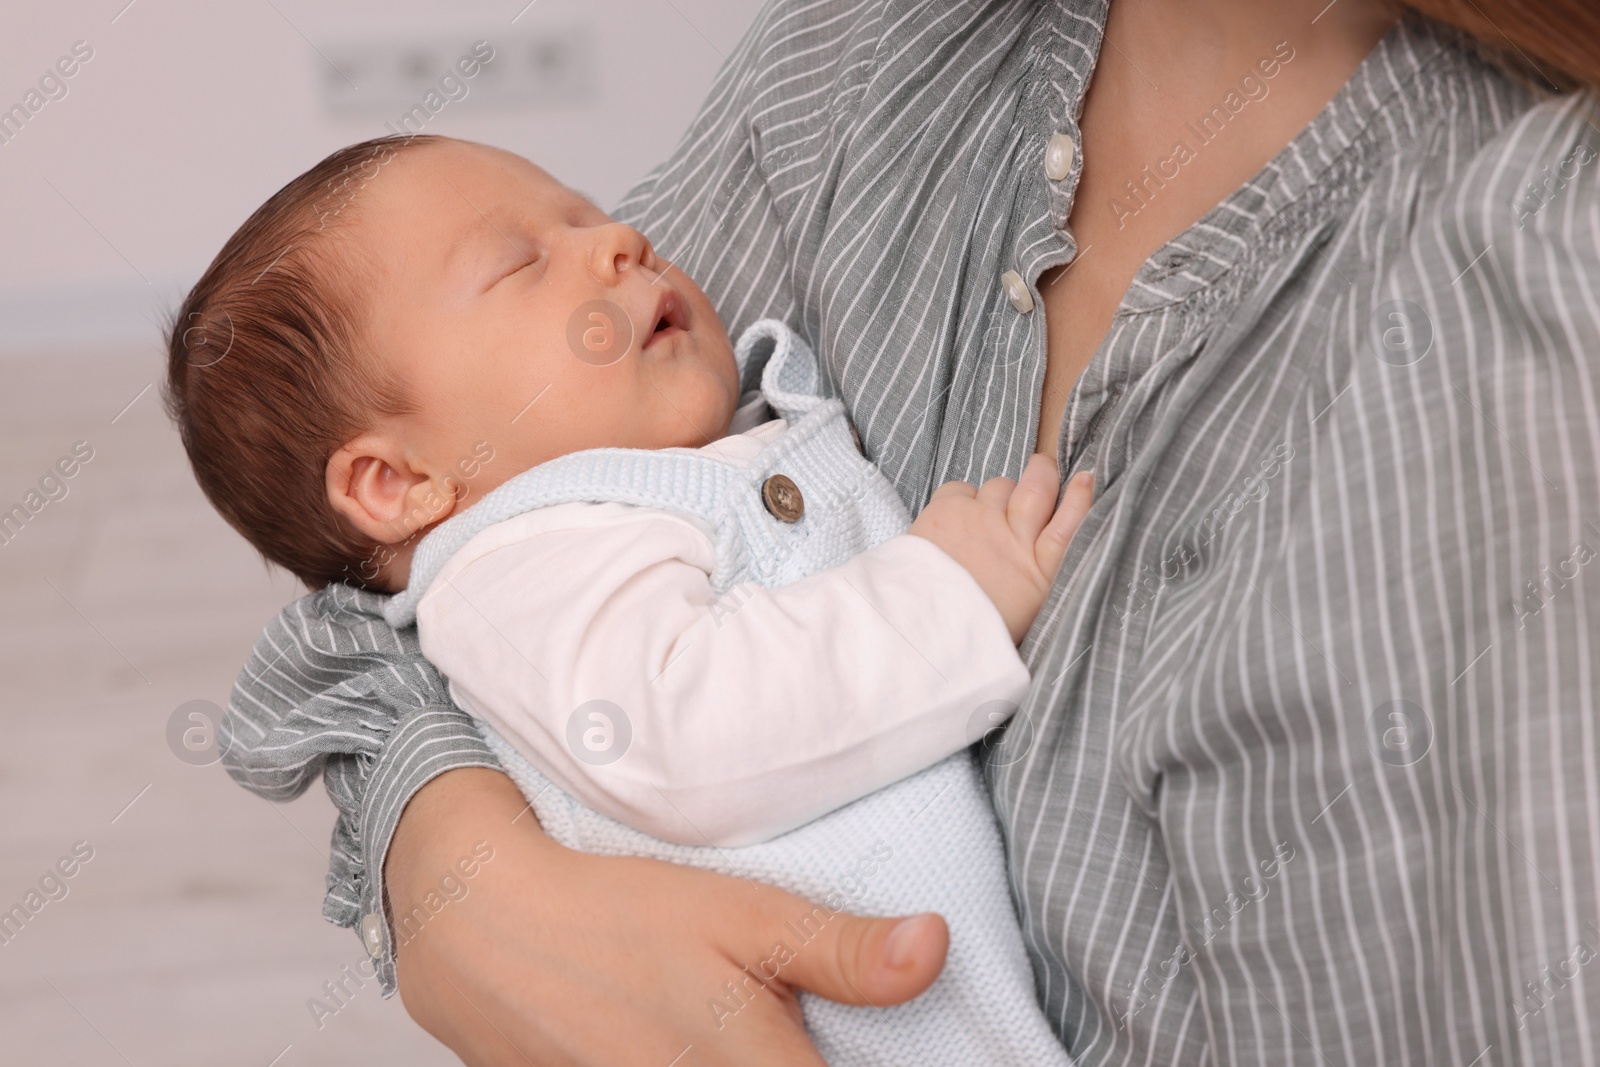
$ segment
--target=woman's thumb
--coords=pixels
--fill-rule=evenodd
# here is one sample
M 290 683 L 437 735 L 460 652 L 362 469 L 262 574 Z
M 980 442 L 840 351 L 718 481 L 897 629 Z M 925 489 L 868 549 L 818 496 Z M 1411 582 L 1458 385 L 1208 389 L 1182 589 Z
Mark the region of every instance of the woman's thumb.
M 885 1006 L 908 1001 L 926 990 L 942 971 L 949 943 L 949 930 L 942 916 L 931 913 L 905 918 L 867 918 L 834 912 L 811 939 L 800 946 L 783 970 L 784 980 L 792 987 L 803 988 L 828 999 L 844 1003 Z M 812 916 L 827 913 L 819 908 Z

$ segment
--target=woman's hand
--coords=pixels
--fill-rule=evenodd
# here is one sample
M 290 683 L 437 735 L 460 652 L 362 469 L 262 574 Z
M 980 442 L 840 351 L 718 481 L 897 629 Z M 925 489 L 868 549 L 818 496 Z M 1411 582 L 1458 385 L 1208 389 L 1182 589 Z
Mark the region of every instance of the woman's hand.
M 936 914 L 895 921 L 833 914 L 776 888 L 647 859 L 597 857 L 565 849 L 544 835 L 515 785 L 497 770 L 463 769 L 440 775 L 415 795 L 401 818 L 385 865 L 392 914 L 406 916 L 481 841 L 494 850 L 461 897 L 448 903 L 398 950 L 400 992 L 411 1017 L 473 1067 L 655 1064 L 659 1067 L 749 1064 L 818 1067 L 824 1063 L 805 1035 L 794 990 L 802 988 L 846 1003 L 888 1005 L 911 999 L 929 986 L 943 967 L 949 931 Z M 803 945 L 786 925 L 809 918 L 821 933 Z M 760 985 L 762 967 L 778 976 Z M 793 953 L 785 962 L 779 942 Z
M 1020 481 L 994 477 L 978 488 L 964 482 L 949 482 L 939 486 L 908 531 L 932 541 L 970 572 L 1000 612 L 1014 641 L 1020 642 L 1029 630 L 1049 591 L 1069 544 L 1093 500 L 1092 474 L 1082 470 L 1068 482 L 1057 503 L 1058 469 L 1054 457 L 1038 452 L 1031 456 Z

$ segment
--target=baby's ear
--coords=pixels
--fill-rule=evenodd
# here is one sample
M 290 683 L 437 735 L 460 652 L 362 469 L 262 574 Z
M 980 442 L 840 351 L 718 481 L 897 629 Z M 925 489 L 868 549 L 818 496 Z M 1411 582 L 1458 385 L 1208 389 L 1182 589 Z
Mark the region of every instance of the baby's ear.
M 329 504 L 359 531 L 379 544 L 395 544 L 407 540 L 411 535 L 448 516 L 455 506 L 455 492 L 425 471 L 415 467 L 403 448 L 390 437 L 374 433 L 353 439 L 330 456 L 324 475 Z

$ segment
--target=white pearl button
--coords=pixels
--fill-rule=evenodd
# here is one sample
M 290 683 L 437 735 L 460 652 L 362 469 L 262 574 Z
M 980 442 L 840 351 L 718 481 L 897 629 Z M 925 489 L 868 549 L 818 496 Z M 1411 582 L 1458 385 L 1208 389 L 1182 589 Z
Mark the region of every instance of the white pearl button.
M 381 956 L 383 949 L 383 917 L 376 913 L 365 915 L 361 922 L 362 935 L 365 946 L 371 957 L 375 959 Z
M 1045 169 L 1048 178 L 1053 181 L 1059 181 L 1067 177 L 1071 169 L 1075 153 L 1075 144 L 1071 137 L 1064 133 L 1057 133 L 1050 138 L 1045 153 Z
M 1019 273 L 1013 270 L 1006 270 L 1000 278 L 1009 301 L 1019 313 L 1027 314 L 1033 310 L 1034 302 L 1031 294 Z

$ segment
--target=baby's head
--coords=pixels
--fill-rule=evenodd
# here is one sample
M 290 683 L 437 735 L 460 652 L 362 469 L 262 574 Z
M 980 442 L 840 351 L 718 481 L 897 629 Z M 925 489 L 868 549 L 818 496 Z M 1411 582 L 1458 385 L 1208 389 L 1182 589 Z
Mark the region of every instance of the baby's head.
M 567 453 L 595 447 L 659 448 L 702 445 L 725 434 L 737 401 L 738 376 L 726 331 L 699 287 L 655 254 L 647 240 L 521 157 L 471 142 L 422 136 L 374 140 L 338 151 L 278 191 L 232 236 L 186 299 L 170 327 L 167 400 L 200 485 L 218 511 L 264 555 L 315 588 L 338 581 L 388 590 L 405 585 L 411 546 L 421 532 L 523 470 Z

